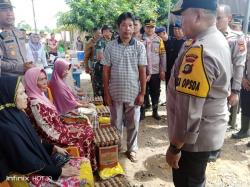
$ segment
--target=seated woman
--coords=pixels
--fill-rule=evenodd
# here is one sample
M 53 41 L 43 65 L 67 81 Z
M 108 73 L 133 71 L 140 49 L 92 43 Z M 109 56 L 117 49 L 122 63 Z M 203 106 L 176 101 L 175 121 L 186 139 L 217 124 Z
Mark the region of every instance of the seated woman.
M 44 176 L 51 177 L 63 186 L 71 186 L 72 183 L 79 184 L 80 180 L 75 178 L 79 176 L 79 169 L 82 159 L 74 159 L 65 166 L 63 167 L 56 167 L 50 156 L 54 152 L 66 153 L 64 149 L 46 143 L 42 143 L 32 126 L 32 125 L 24 111 L 27 107 L 27 96 L 19 77 L 0 77 L 0 149 L 0 183 L 7 179 L 5 178 L 13 173 L 16 173 L 29 176 L 29 180 L 28 182 L 36 186 L 50 186 L 51 181 L 42 180 L 38 181 L 34 180 L 34 176 Z M 45 177 L 39 179 L 47 179 Z
M 44 92 L 47 91 L 47 76 L 44 70 L 37 67 L 29 69 L 24 76 L 24 83 L 26 92 L 29 98 L 29 107 L 31 110 L 28 114 L 38 131 L 40 136 L 44 139 L 59 146 L 65 147 L 70 146 L 77 146 L 80 151 L 80 156 L 86 157 L 91 161 L 92 169 L 95 171 L 97 168 L 95 153 L 94 138 L 93 131 L 91 127 L 88 123 L 74 124 L 67 124 L 60 118 L 60 114 L 58 113 L 56 108 L 49 100 L 45 95 Z
M 66 114 L 77 108 L 82 107 L 88 107 L 88 104 L 77 100 L 76 98 L 69 87 L 66 83 L 65 80 L 69 73 L 70 72 L 71 64 L 66 61 L 67 60 L 61 59 L 60 58 L 55 61 L 54 66 L 54 67 L 49 86 L 51 90 L 54 101 L 54 103 L 57 109 L 60 114 Z

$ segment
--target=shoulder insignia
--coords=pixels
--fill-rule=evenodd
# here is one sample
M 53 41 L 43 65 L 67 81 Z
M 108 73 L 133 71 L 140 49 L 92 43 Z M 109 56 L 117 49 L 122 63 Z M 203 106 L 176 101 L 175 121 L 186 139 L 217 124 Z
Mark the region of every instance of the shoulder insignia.
M 204 67 L 203 60 L 203 47 L 201 46 L 199 47 L 193 47 L 188 50 L 185 55 L 183 59 L 179 70 L 178 77 L 176 80 L 176 86 L 175 84 L 176 89 L 178 92 L 202 98 L 206 98 L 209 92 L 210 88 L 210 84 Z
M 186 47 L 187 48 L 191 47 L 194 42 L 194 40 L 192 39 L 190 39 L 188 40 L 184 43 L 185 48 Z
M 240 38 L 242 39 L 238 39 L 237 43 L 238 43 L 239 50 L 240 52 L 244 52 L 246 49 L 245 43 L 244 39 Z

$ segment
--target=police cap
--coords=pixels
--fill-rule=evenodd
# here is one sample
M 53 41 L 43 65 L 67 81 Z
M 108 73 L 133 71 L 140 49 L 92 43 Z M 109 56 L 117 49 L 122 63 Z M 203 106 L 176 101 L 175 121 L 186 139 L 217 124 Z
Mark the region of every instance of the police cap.
M 155 27 L 156 25 L 156 21 L 152 19 L 148 19 L 146 20 L 145 20 L 144 24 L 146 25 L 144 26 L 151 27 Z
M 10 0 L 0 0 L 0 9 L 13 8 L 12 4 L 11 4 Z
M 217 0 L 183 0 L 183 2 L 180 8 L 172 11 L 171 12 L 176 15 L 181 15 L 182 12 L 189 8 L 198 8 L 205 9 L 209 10 L 216 11 L 218 3 Z

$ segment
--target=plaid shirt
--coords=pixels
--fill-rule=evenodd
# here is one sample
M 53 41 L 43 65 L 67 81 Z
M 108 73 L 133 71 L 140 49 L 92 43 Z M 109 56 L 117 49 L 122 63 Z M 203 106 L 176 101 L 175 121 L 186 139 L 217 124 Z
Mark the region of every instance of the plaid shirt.
M 101 64 L 111 67 L 111 71 L 109 87 L 110 94 L 113 101 L 120 102 L 126 102 L 133 103 L 138 95 L 140 90 L 139 73 L 139 66 L 147 66 L 146 50 L 144 44 L 132 38 L 128 46 L 123 45 L 119 37 L 118 39 L 114 40 L 107 44 L 104 54 L 104 59 Z

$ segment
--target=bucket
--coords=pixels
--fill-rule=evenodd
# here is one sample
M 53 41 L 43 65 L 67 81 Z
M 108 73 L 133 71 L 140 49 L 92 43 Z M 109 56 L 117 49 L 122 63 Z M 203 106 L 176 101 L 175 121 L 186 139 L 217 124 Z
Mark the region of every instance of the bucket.
M 78 61 L 84 61 L 84 57 L 85 57 L 84 51 L 77 51 L 77 57 Z

